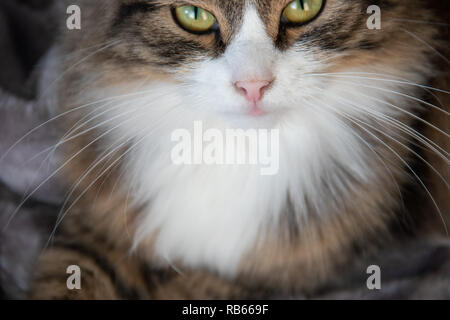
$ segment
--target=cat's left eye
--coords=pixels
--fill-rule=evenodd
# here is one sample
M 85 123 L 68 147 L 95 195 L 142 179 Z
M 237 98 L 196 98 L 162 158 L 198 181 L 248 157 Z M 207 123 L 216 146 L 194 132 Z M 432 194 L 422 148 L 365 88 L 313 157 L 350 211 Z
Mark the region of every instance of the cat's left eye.
M 324 4 L 324 0 L 294 0 L 285 8 L 283 12 L 283 16 L 288 22 L 298 24 L 303 24 L 308 22 L 314 19 L 320 12 Z
M 189 5 L 182 5 L 184 6 L 179 6 L 174 9 L 174 14 L 177 21 L 182 27 L 188 31 L 196 33 L 201 33 L 206 32 L 212 29 L 216 25 L 216 20 L 213 14 L 206 10 L 195 6 Z

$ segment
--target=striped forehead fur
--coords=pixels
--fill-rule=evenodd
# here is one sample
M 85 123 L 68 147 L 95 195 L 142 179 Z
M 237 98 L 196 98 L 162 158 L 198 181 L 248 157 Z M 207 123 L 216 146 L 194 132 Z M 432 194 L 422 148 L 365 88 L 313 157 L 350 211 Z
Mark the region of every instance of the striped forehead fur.
M 282 23 L 281 18 L 282 11 L 290 1 L 286 0 L 281 1 L 261 0 L 249 1 L 233 0 L 225 1 L 197 0 L 192 3 L 208 10 L 214 14 L 219 24 L 219 29 L 215 32 L 200 36 L 190 34 L 176 26 L 171 16 L 170 9 L 178 1 L 125 1 L 117 5 L 116 16 L 108 34 L 113 38 L 126 40 L 115 46 L 117 53 L 114 57 L 129 63 L 151 63 L 158 66 L 177 67 L 196 60 L 211 57 L 217 57 L 223 53 L 226 47 L 236 35 L 241 26 L 245 10 L 249 6 L 253 6 L 264 23 L 266 32 L 273 40 L 276 47 L 283 50 L 287 50 L 297 42 L 304 43 L 324 50 L 361 49 L 375 49 L 382 39 L 376 33 L 368 31 L 366 27 L 366 15 L 367 1 L 350 2 L 339 0 L 329 0 L 325 2 L 326 11 L 318 17 L 317 21 L 301 27 L 289 27 Z M 385 7 L 392 6 L 391 10 L 396 11 L 395 1 L 383 1 L 381 5 Z

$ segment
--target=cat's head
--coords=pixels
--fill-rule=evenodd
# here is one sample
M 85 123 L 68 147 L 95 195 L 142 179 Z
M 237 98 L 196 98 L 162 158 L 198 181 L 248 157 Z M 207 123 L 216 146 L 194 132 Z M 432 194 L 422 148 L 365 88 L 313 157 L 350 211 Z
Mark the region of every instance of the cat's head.
M 86 33 L 81 41 L 86 47 L 97 44 L 101 52 L 95 54 L 104 63 L 105 56 L 110 58 L 107 71 L 115 71 L 119 82 L 127 77 L 143 80 L 159 80 L 160 76 L 174 85 L 173 92 L 184 99 L 184 103 L 193 109 L 238 115 L 260 116 L 294 109 L 300 111 L 315 106 L 330 82 L 334 84 L 351 81 L 350 76 L 368 77 L 370 72 L 417 81 L 419 70 L 426 69 L 428 62 L 418 55 L 422 54 L 414 35 L 430 37 L 430 30 L 411 24 L 403 31 L 405 11 L 416 6 L 417 12 L 413 16 L 425 15 L 425 11 L 417 5 L 406 6 L 395 0 L 376 1 L 310 0 L 257 0 L 253 1 L 233 0 L 222 1 L 210 0 L 175 1 L 170 0 L 146 1 L 129 1 L 99 2 L 93 11 L 83 12 L 83 29 L 79 32 Z M 352 74 L 346 78 L 336 72 L 368 72 L 364 75 Z M 96 17 L 104 10 L 106 15 Z

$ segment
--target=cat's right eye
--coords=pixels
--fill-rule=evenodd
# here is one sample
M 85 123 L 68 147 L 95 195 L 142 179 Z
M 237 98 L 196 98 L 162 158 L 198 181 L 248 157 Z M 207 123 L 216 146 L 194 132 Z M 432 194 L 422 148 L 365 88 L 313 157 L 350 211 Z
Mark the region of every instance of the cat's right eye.
M 179 6 L 174 9 L 174 16 L 177 21 L 185 30 L 196 33 L 203 33 L 213 29 L 216 23 L 216 19 L 213 14 L 206 10 L 195 6 L 189 5 L 182 5 L 184 6 Z
M 314 19 L 320 12 L 324 4 L 324 0 L 294 0 L 284 9 L 283 14 L 283 18 L 287 20 L 288 22 L 296 24 L 303 24 L 308 22 Z

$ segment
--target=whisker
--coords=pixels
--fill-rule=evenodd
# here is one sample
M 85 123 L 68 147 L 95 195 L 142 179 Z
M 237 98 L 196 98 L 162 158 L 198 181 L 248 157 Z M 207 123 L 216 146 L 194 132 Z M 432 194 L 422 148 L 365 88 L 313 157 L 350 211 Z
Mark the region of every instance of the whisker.
M 392 171 L 378 152 L 376 152 L 374 148 L 359 134 L 352 129 L 341 120 L 337 119 L 335 120 L 338 120 L 342 127 L 349 131 L 350 133 L 358 139 L 373 153 L 374 153 L 377 158 L 381 163 L 386 170 L 395 186 L 396 186 L 397 192 L 400 198 L 400 199 L 403 209 L 405 205 L 403 197 L 400 186 L 394 177 Z M 310 109 L 317 112 L 321 109 L 314 108 L 314 105 L 307 101 L 304 101 L 313 108 Z M 322 102 L 317 98 L 311 95 L 309 97 L 314 99 L 320 103 L 322 106 Z M 325 103 L 329 108 L 333 110 L 333 108 L 329 105 Z
M 336 72 L 334 73 L 313 73 L 305 75 L 306 77 L 311 76 L 338 77 L 342 78 L 357 79 L 371 80 L 402 84 L 413 86 L 429 90 L 447 94 L 450 94 L 450 91 L 445 90 L 425 85 L 423 85 L 408 81 L 404 80 L 389 79 L 383 78 L 364 77 L 360 76 L 349 76 L 355 74 L 366 74 L 375 76 L 380 75 L 386 76 L 387 74 L 374 73 L 366 72 Z M 392 75 L 387 75 L 390 76 Z M 440 110 L 443 111 L 445 110 Z
M 58 216 L 59 217 L 47 243 L 46 248 L 54 235 L 58 227 L 61 223 L 64 218 L 67 214 L 84 195 L 98 180 L 124 157 L 135 148 L 151 134 L 156 130 L 157 126 L 151 128 L 151 130 L 142 137 L 134 144 L 130 147 L 110 165 L 98 175 L 96 179 L 90 183 L 86 189 L 79 195 L 69 207 L 68 209 L 64 209 L 73 193 L 79 185 L 102 161 L 106 160 L 109 155 L 105 156 L 93 166 L 89 168 L 84 173 L 78 180 L 72 189 L 69 195 L 64 203 Z M 166 113 L 163 117 L 157 124 L 161 124 L 164 119 L 172 112 L 176 111 L 179 108 L 175 107 Z M 133 140 L 133 137 L 129 138 Z
M 53 121 L 57 120 L 72 113 L 95 105 L 99 103 L 110 101 L 118 100 L 123 98 L 127 98 L 131 96 L 143 95 L 152 91 L 150 90 L 141 91 L 129 94 L 125 94 L 111 97 L 103 98 L 99 100 L 82 105 L 71 109 L 57 115 L 30 130 L 7 149 L 4 154 L 0 158 L 0 165 L 10 152 L 22 142 L 32 134 L 47 125 Z
M 395 19 L 391 19 L 391 21 L 395 21 L 412 23 L 421 24 L 437 25 L 446 26 L 450 26 L 450 24 L 446 23 L 430 21 L 421 20 L 407 19 L 403 19 L 397 18 Z
M 133 103 L 139 99 L 137 98 L 133 99 L 117 105 L 110 109 L 108 109 L 90 118 L 89 117 L 94 114 L 98 111 L 98 109 L 103 109 L 107 107 L 115 102 L 114 100 L 108 102 L 104 104 L 98 108 L 90 112 L 85 116 L 84 116 L 73 125 L 54 146 L 46 149 L 39 153 L 35 156 L 30 159 L 31 162 L 37 156 L 38 158 L 41 154 L 53 149 L 47 156 L 43 161 L 43 163 L 51 158 L 54 153 L 55 153 L 57 148 L 61 145 L 74 139 L 65 140 L 70 136 L 79 129 L 95 119 L 98 118 L 107 113 L 118 109 L 124 105 Z M 150 77 L 143 80 L 140 86 L 143 86 L 144 84 Z
M 52 82 L 50 84 L 42 93 L 43 94 L 40 95 L 45 96 L 50 89 L 51 88 L 58 82 L 62 79 L 63 79 L 65 75 L 76 67 L 90 58 L 95 55 L 123 41 L 119 40 L 116 40 L 111 42 L 97 50 L 89 54 L 85 57 L 79 61 L 74 64 L 63 72 Z
M 449 153 L 440 146 L 416 130 L 415 129 L 396 119 L 395 118 L 376 111 L 374 107 L 373 110 L 366 110 L 367 113 L 374 115 L 385 120 L 385 121 L 390 123 L 403 132 L 413 137 L 422 143 L 433 151 L 444 160 L 448 160 L 447 158 Z M 360 95 L 372 99 L 373 97 L 361 93 L 357 93 Z M 353 93 L 353 91 L 347 90 L 343 90 L 349 93 Z M 349 103 L 351 101 L 346 99 Z M 379 99 L 375 99 L 379 101 Z
M 400 145 L 417 157 L 424 163 L 432 170 L 437 174 L 447 187 L 448 188 L 450 188 L 449 184 L 447 182 L 439 172 L 432 165 L 416 152 L 409 147 L 402 143 L 396 139 L 388 135 L 384 132 L 373 126 L 367 123 L 365 123 L 365 125 L 382 134 Z M 359 108 L 358 108 L 356 104 L 352 103 L 350 100 L 340 97 L 336 96 L 338 95 L 332 95 L 339 99 L 345 102 L 340 102 L 341 104 L 350 103 L 358 109 L 360 110 L 364 110 L 365 109 Z M 357 119 L 356 117 L 353 118 Z
M 94 117 L 85 122 L 78 126 L 74 129 L 70 130 L 70 132 L 66 133 L 63 138 L 54 145 L 47 148 L 38 153 L 39 154 L 29 159 L 32 160 L 41 155 L 49 151 L 54 152 L 60 146 L 90 132 L 121 117 L 125 116 L 138 110 L 136 109 L 132 109 L 117 115 L 113 117 L 103 121 L 85 130 L 80 132 L 75 135 L 71 135 L 90 122 L 94 120 L 100 116 L 108 112 L 113 111 L 112 109 L 106 111 L 101 114 L 97 115 L 98 117 Z M 120 107 L 125 104 L 122 104 L 117 107 Z M 47 160 L 46 157 L 43 162 Z M 49 152 L 49 157 L 51 154 Z
M 419 37 L 415 34 L 405 29 L 401 28 L 399 28 L 417 40 L 425 45 L 432 50 L 447 63 L 450 64 L 450 60 L 448 59 L 440 52 L 425 41 Z
M 334 109 L 334 112 L 336 112 L 359 127 L 366 132 L 392 152 L 408 169 L 415 177 L 430 198 L 437 211 L 444 226 L 447 235 L 449 235 L 447 226 L 445 220 L 439 207 L 437 203 L 429 190 L 424 183 L 417 174 L 405 160 L 394 150 L 377 136 L 369 130 L 365 128 L 357 122 L 363 123 L 361 124 L 366 125 L 370 125 L 360 119 L 358 119 L 344 112 Z
M 414 129 L 410 127 L 402 122 L 390 116 L 376 111 L 374 107 L 363 110 L 366 113 L 384 120 L 403 132 L 413 137 L 437 154 L 440 157 L 446 161 L 448 161 L 448 153 L 444 149 L 434 142 Z M 372 99 L 372 97 L 359 92 L 358 94 L 367 98 Z M 353 94 L 353 91 L 342 89 L 345 91 Z M 316 87 L 316 89 L 325 92 L 322 88 Z M 384 104 L 386 101 L 376 99 Z M 354 106 L 359 107 L 354 104 L 349 100 L 346 101 L 350 102 Z M 327 92 L 325 93 L 330 95 L 333 93 Z M 339 97 L 342 99 L 344 97 Z
M 450 135 L 445 132 L 439 128 L 425 120 L 410 112 L 397 106 L 387 102 L 388 101 L 381 100 L 372 96 L 364 95 L 371 99 L 390 106 L 399 111 L 406 114 L 427 125 L 449 138 L 450 138 Z M 406 97 L 430 106 L 438 109 L 436 110 L 443 111 L 438 107 L 433 105 L 423 100 L 404 94 L 399 92 L 378 87 L 360 84 L 361 83 L 343 81 L 333 80 L 338 83 L 342 83 L 356 86 L 365 87 L 395 94 Z
M 12 220 L 17 213 L 28 200 L 44 185 L 57 174 L 67 165 L 79 155 L 103 137 L 107 135 L 111 132 L 128 122 L 135 119 L 137 117 L 133 117 L 108 130 L 92 141 L 81 149 L 74 155 L 68 159 L 65 163 L 58 168 L 48 177 L 35 188 L 34 188 L 32 192 L 25 197 L 25 198 L 13 212 L 10 216 L 3 230 L 5 230 L 10 224 Z
M 45 149 L 45 150 L 38 153 L 38 155 L 40 155 L 48 151 L 51 151 L 45 158 L 41 163 L 37 171 L 38 172 L 41 170 L 46 161 L 48 161 L 52 154 L 59 146 L 63 144 L 71 141 L 96 129 L 117 119 L 118 118 L 125 116 L 136 111 L 138 109 L 134 109 L 126 112 L 124 112 L 116 116 L 102 122 L 92 127 L 66 139 L 62 141 L 61 140 L 55 145 Z M 37 179 L 33 179 L 33 181 L 32 181 L 24 192 L 24 197 L 27 197 L 26 196 L 30 190 L 31 186 L 33 185 L 36 180 Z M 32 157 L 35 158 L 36 156 Z
M 436 201 L 429 190 L 426 186 L 424 182 L 422 181 L 418 175 L 404 159 L 394 150 L 379 138 L 368 130 L 360 126 L 362 129 L 368 133 L 385 146 L 402 162 L 415 177 L 426 192 L 430 198 L 433 203 L 433 204 L 437 211 L 442 222 L 447 236 L 449 236 L 449 234 L 446 222 L 442 213 Z

